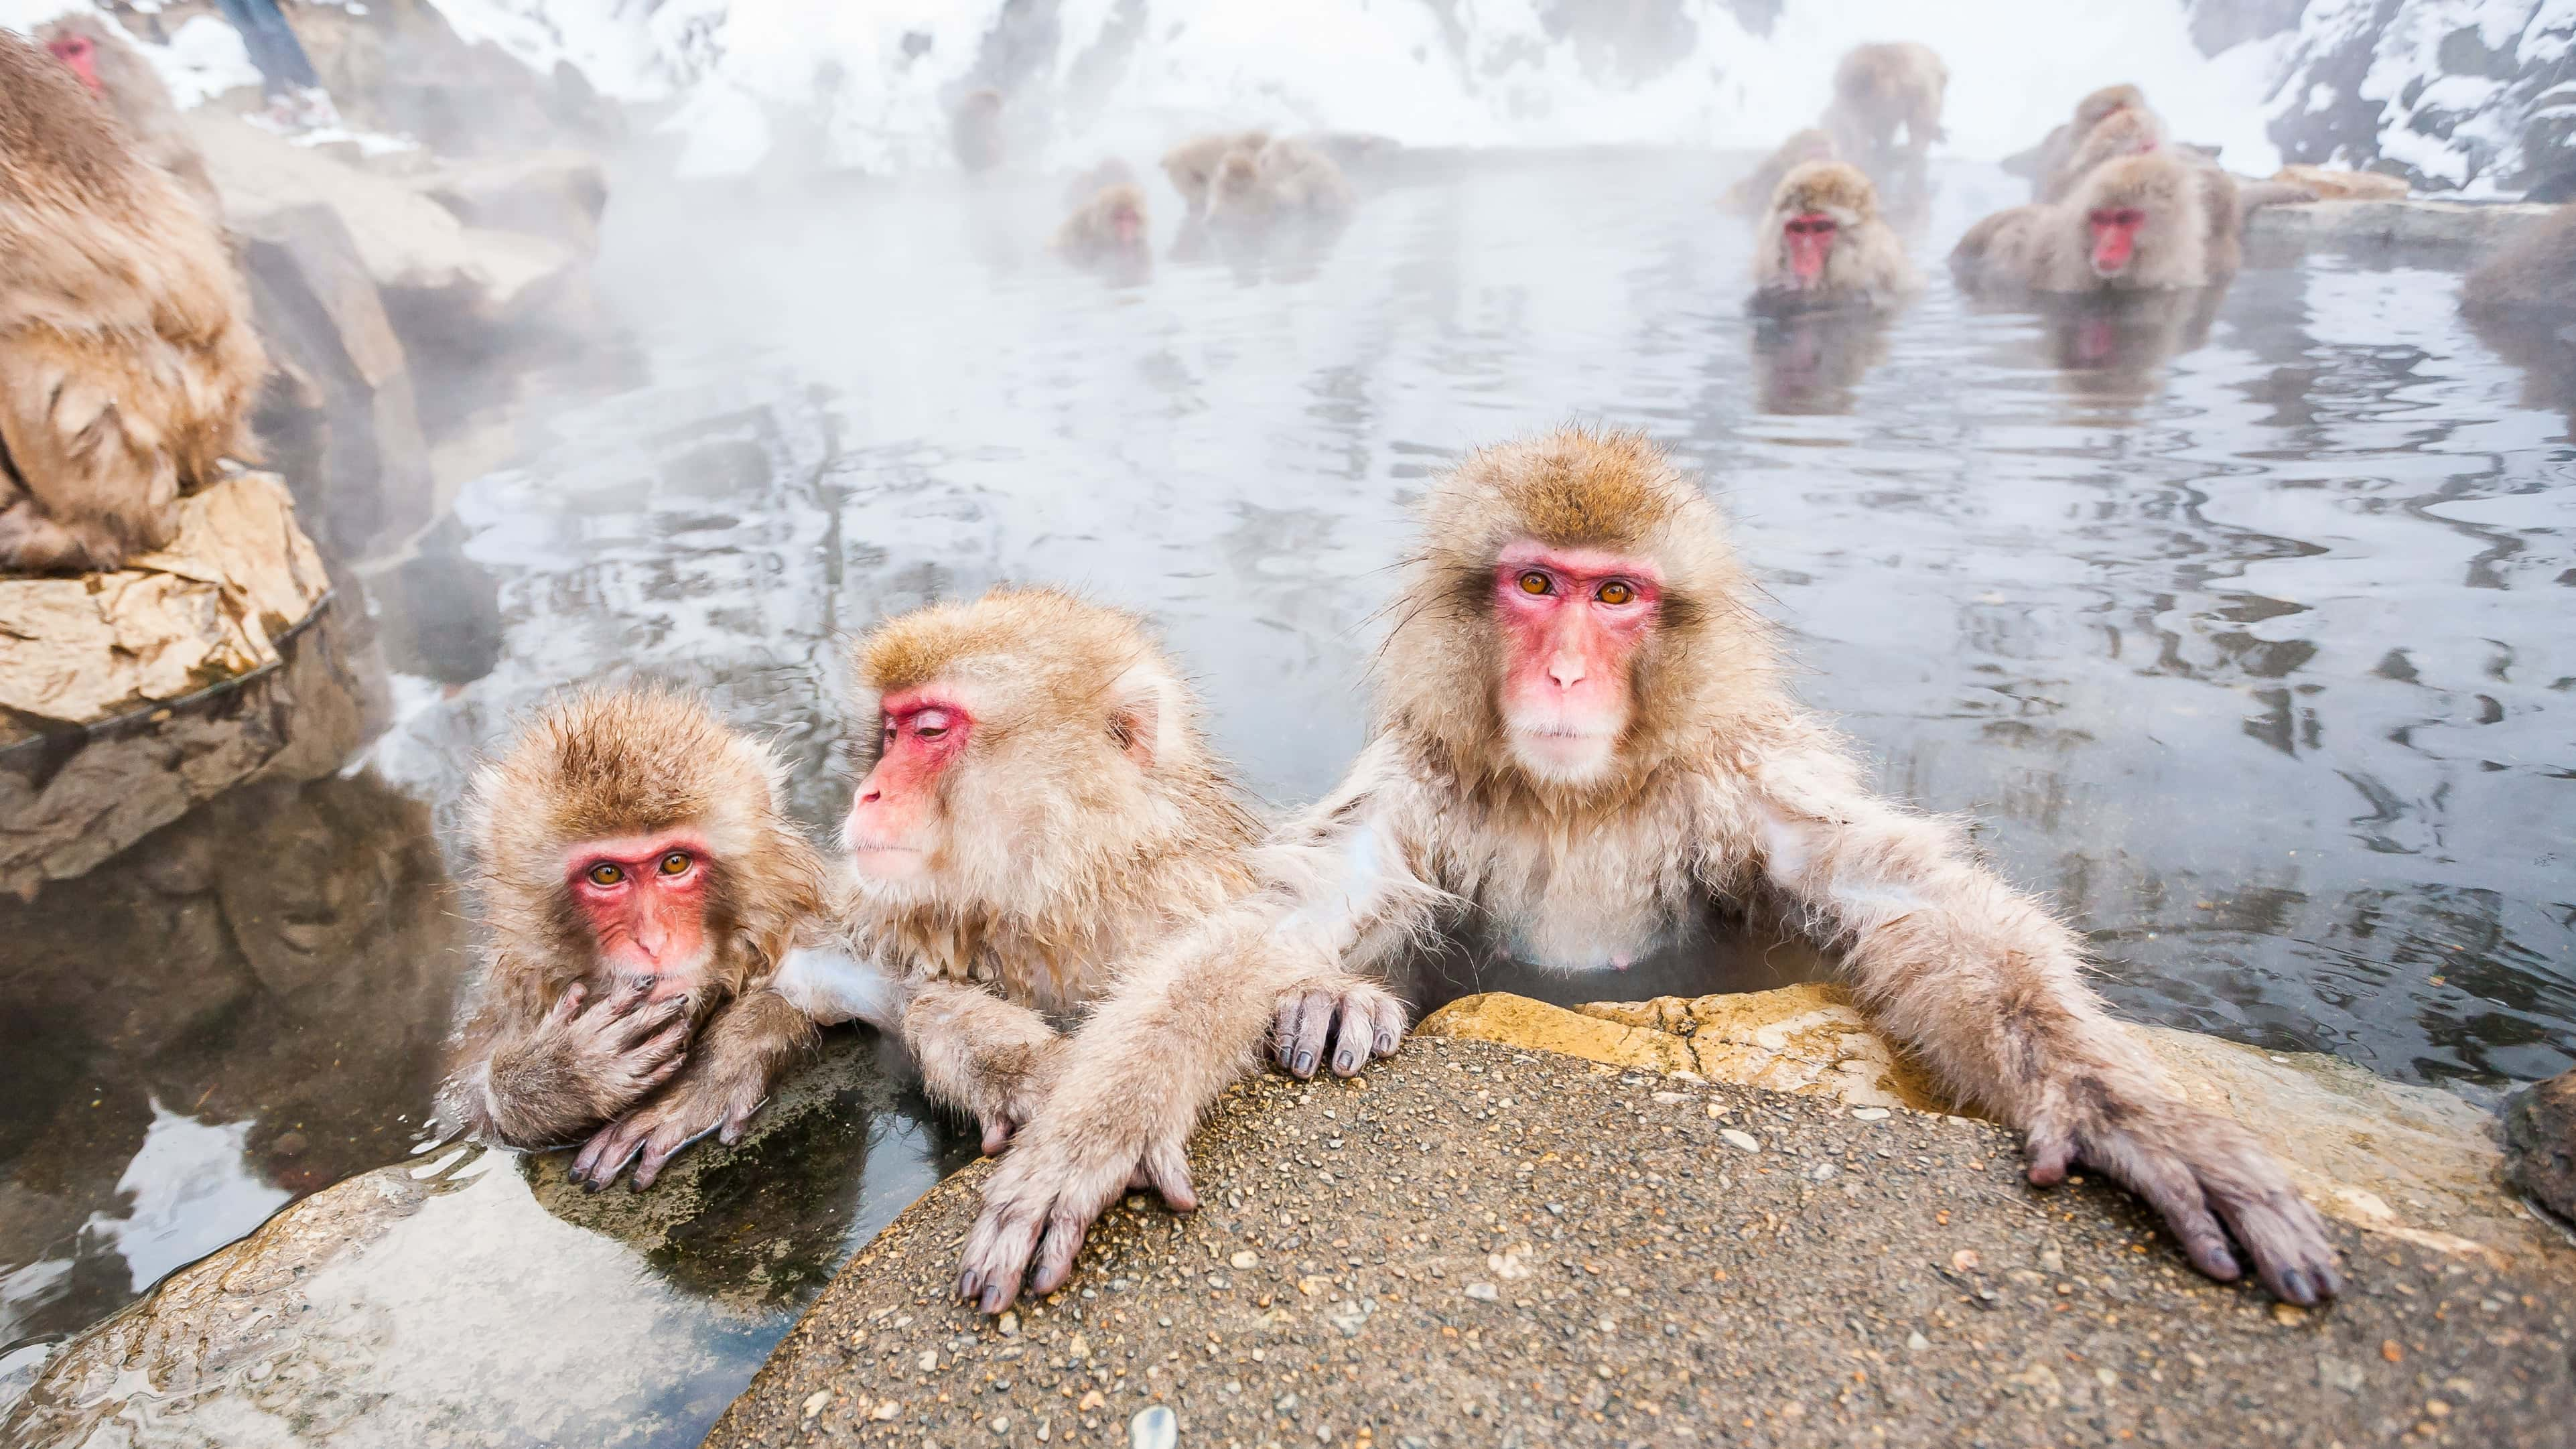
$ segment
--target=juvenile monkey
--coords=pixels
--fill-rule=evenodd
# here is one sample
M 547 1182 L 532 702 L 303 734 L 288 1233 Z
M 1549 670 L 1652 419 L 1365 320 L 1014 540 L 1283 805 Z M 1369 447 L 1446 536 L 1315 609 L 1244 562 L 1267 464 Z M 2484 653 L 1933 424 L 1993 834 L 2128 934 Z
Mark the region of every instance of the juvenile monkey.
M 1953 251 L 1949 263 L 1962 285 L 1972 290 L 2072 293 L 2190 289 L 2224 281 L 2236 269 L 2240 252 L 2233 180 L 2215 167 L 2187 163 L 2163 150 L 2111 160 L 2087 175 L 2064 202 L 2032 204 L 1991 215 L 1970 228 Z
M 66 64 L 14 34 L 0 32 L 0 318 L 0 569 L 42 572 L 108 569 L 171 538 L 177 497 L 210 481 L 223 454 L 248 452 L 245 422 L 267 364 L 249 322 L 247 293 L 214 222 L 167 173 L 140 158 L 118 122 Z
M 2229 1232 L 2272 1293 L 2308 1304 L 2337 1291 L 2335 1258 L 2315 1214 L 2248 1132 L 2185 1102 L 2085 985 L 2081 942 L 2059 919 L 1972 860 L 1955 829 L 1874 795 L 1842 740 L 1790 699 L 1773 635 L 1710 499 L 1642 437 L 1566 429 L 1473 453 L 1428 491 L 1379 674 L 1372 737 L 1344 782 L 1274 838 L 1266 892 L 1140 961 L 1086 1027 L 1083 1047 L 985 1191 L 983 1212 L 965 1247 L 961 1292 L 989 1314 L 1012 1300 L 1033 1258 L 1037 1293 L 1062 1284 L 1086 1229 L 1145 1161 L 1177 1162 L 1197 1116 L 1259 1040 L 1259 1008 L 1301 974 L 1315 987 L 1277 1026 L 1283 1056 L 1333 1043 L 1332 1069 L 1354 1071 L 1376 1047 L 1375 1000 L 1352 989 L 1428 928 L 1430 901 L 1463 898 L 1536 960 L 1579 971 L 1639 956 L 1710 896 L 1768 904 L 1836 951 L 1861 1003 L 1960 1100 L 1982 1105 L 2026 1133 L 2032 1182 L 2053 1185 L 2079 1160 L 2124 1181 L 2161 1213 L 2198 1269 L 2223 1280 L 2241 1272 Z
M 1876 165 L 1896 161 L 1919 165 L 1932 143 L 1947 136 L 1940 122 L 1948 83 L 1946 67 L 1933 50 L 1917 42 L 1861 44 L 1845 54 L 1836 68 L 1833 97 L 1823 121 L 1845 158 Z M 1900 129 L 1905 139 L 1901 149 L 1896 141 Z
M 777 988 L 781 963 L 825 905 L 820 860 L 780 807 L 783 768 L 767 748 L 725 726 L 698 700 L 652 689 L 575 692 L 547 706 L 509 749 L 476 774 L 467 804 L 489 934 L 481 996 L 461 1032 L 439 1113 L 480 1139 L 533 1149 L 588 1138 L 572 1167 L 575 1178 L 602 1188 L 635 1163 L 634 1185 L 648 1187 L 675 1153 L 711 1131 L 735 1141 L 783 1068 L 813 1040 L 812 1019 Z
M 1291 137 L 1270 141 L 1256 151 L 1237 148 L 1220 161 L 1209 185 L 1205 219 L 1210 231 L 1242 237 L 1260 237 L 1277 227 L 1328 227 L 1344 218 L 1354 205 L 1354 192 L 1338 166 L 1318 149 Z
M 1807 164 L 1840 160 L 1839 153 L 1832 138 L 1824 129 L 1811 127 L 1793 133 L 1749 175 L 1736 181 L 1724 194 L 1721 204 L 1728 210 L 1750 216 L 1759 216 L 1766 210 L 1782 179 L 1791 171 Z
M 97 15 L 73 14 L 54 21 L 37 32 L 50 53 L 72 70 L 86 88 L 114 111 L 143 158 L 171 174 L 212 219 L 221 220 L 224 208 L 197 146 L 188 135 L 168 91 L 150 65 L 118 29 Z
M 1162 158 L 1162 168 L 1183 199 L 1188 217 L 1195 218 L 1204 214 L 1209 200 L 1210 188 L 1218 170 L 1229 155 L 1238 152 L 1257 155 L 1271 140 L 1267 130 L 1251 130 L 1205 134 L 1174 147 Z
M 1140 958 L 1158 938 L 1247 894 L 1253 882 L 1244 854 L 1258 833 L 1229 771 L 1203 741 L 1191 692 L 1133 617 L 1049 589 L 999 590 L 974 603 L 936 605 L 883 623 L 855 648 L 852 719 L 868 722 L 866 766 L 843 830 L 857 875 L 846 915 L 851 950 L 900 981 L 900 1031 L 934 1097 L 974 1115 L 993 1153 L 1028 1119 L 1066 1057 L 1050 1017 L 1084 1009 L 1109 988 L 1112 970 Z M 1145 1165 L 1171 1202 L 1187 1205 L 1186 1174 L 1175 1155 Z M 1122 1071 L 1147 1068 L 1160 1049 L 1147 1046 Z
M 1799 166 L 1781 181 L 1761 226 L 1755 260 L 1756 306 L 1769 308 L 1857 306 L 1875 309 L 1890 307 L 1921 289 L 1921 278 L 1904 254 L 1903 245 L 1878 214 L 1876 188 L 1857 168 L 1836 161 Z
M 1058 255 L 1079 267 L 1139 267 L 1151 262 L 1145 197 L 1142 189 L 1131 183 L 1116 183 L 1100 189 L 1072 213 L 1057 232 L 1051 246 Z
M 2074 151 L 2093 128 L 2112 115 L 2133 110 L 2145 115 L 2161 129 L 2161 122 L 2148 107 L 2142 91 L 2135 85 L 2123 83 L 2098 88 L 2078 100 L 2070 120 L 2052 129 L 2036 148 L 2005 160 L 2005 170 L 2031 177 L 2033 201 L 2048 199 L 2045 193 L 2060 177 Z

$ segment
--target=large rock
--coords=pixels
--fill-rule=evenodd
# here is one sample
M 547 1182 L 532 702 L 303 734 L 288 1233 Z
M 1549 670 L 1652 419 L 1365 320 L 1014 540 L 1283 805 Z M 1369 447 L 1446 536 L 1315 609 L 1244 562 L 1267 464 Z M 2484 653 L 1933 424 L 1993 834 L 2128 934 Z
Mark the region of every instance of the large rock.
M 511 155 L 555 139 L 595 143 L 622 135 L 623 116 L 567 63 L 541 74 L 488 40 L 468 43 L 431 0 L 371 0 L 365 5 L 309 4 L 296 7 L 294 25 L 319 74 L 347 116 L 371 129 L 416 137 L 439 155 Z
M 604 170 L 597 158 L 577 150 L 549 149 L 446 162 L 403 178 L 405 183 L 451 212 L 468 226 L 546 237 L 588 256 L 597 250 L 599 222 L 608 198 Z
M 347 223 L 333 206 L 318 202 L 276 206 L 235 220 L 257 322 L 275 368 L 255 423 L 272 463 L 292 481 L 305 522 L 344 560 L 375 557 L 422 533 L 441 515 L 408 359 Z
M 793 1307 L 844 1259 L 853 1243 L 933 1180 L 895 1168 L 860 1178 L 875 1122 L 894 1098 L 866 1032 L 836 1033 L 822 1058 L 791 1078 L 739 1145 L 694 1147 L 648 1193 L 582 1191 L 567 1180 L 564 1153 L 534 1158 L 455 1147 L 359 1175 L 281 1210 L 253 1234 L 170 1276 L 149 1297 L 62 1345 L 0 1429 L 0 1442 L 259 1449 L 297 1445 L 669 1444 L 693 1440 L 750 1373 L 750 1359 L 786 1329 Z
M 2454 1255 L 2505 1261 L 2557 1244 L 2556 1236 L 2502 1190 L 2503 1162 L 2487 1111 L 2446 1092 L 2393 1083 L 2328 1055 L 2271 1053 L 2197 1034 L 2149 1026 L 2129 1028 L 2193 1102 L 2237 1118 L 2270 1147 L 2321 1211 L 2372 1232 Z M 1974 1114 L 1943 1099 L 1936 1085 L 1891 1050 L 1838 986 L 1802 985 L 1764 992 L 1564 1009 L 1521 998 L 1490 995 L 1465 998 L 1426 1018 L 1418 1032 L 1560 1052 L 1603 1063 L 1831 1098 L 1853 1106 L 1902 1106 Z
M 2329 1312 L 2302 1312 L 2196 1277 L 2130 1197 L 2095 1178 L 2043 1193 L 2020 1179 L 2013 1136 L 1992 1124 L 1619 1070 L 1484 1042 L 1428 1037 L 1350 1083 L 1259 1078 L 1233 1089 L 1191 1146 L 1200 1210 L 1180 1218 L 1132 1198 L 1095 1228 L 1067 1290 L 990 1324 L 954 1300 L 959 1245 L 977 1211 L 982 1168 L 942 1183 L 851 1262 L 708 1437 L 709 1446 L 1117 1444 L 1141 1411 L 1172 1410 L 1183 1445 L 1477 1446 L 2111 1444 L 2311 1446 L 2385 1444 L 2404 1434 L 2461 1445 L 2560 1444 L 2576 1402 L 2565 1358 L 2576 1336 L 2575 1251 L 2505 1268 L 2337 1229 L 2353 1287 Z
M 2571 1224 L 2576 1226 L 2576 1070 L 2519 1091 L 2506 1107 L 2504 1118 L 2510 1183 Z
M 382 291 L 435 300 L 486 323 L 502 323 L 544 306 L 550 291 L 564 287 L 576 273 L 576 257 L 569 248 L 541 237 L 469 227 L 444 207 L 398 179 L 365 171 L 211 109 L 199 109 L 185 115 L 235 227 L 256 233 L 262 219 L 279 210 L 321 203 L 337 212 L 370 276 Z
M 71 578 L 0 578 L 0 729 L 0 888 L 26 893 L 42 881 L 77 876 L 198 803 L 262 772 L 306 735 L 329 741 L 298 754 L 353 748 L 368 691 L 325 643 L 307 651 L 301 638 L 331 589 L 314 547 L 297 526 L 287 489 L 274 475 L 247 472 L 181 500 L 179 531 L 168 548 L 134 557 L 120 570 Z

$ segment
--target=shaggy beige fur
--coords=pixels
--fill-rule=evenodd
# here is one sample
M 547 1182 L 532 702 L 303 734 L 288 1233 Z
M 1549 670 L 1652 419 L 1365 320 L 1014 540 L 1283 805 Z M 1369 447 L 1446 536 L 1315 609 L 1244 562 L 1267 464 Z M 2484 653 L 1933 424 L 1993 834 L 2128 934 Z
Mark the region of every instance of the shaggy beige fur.
M 1923 280 L 1906 256 L 1902 242 L 1879 214 L 1876 188 L 1859 169 L 1836 161 L 1798 166 L 1782 179 L 1758 230 L 1754 269 L 1757 305 L 1893 307 L 1921 290 Z M 1785 225 L 1799 216 L 1822 213 L 1839 224 L 1821 276 L 1814 285 L 1801 285 L 1790 264 Z
M 74 571 L 116 568 L 128 555 L 169 541 L 178 497 L 212 480 L 220 456 L 248 452 L 244 424 L 266 364 L 249 322 L 247 293 L 215 225 L 170 175 L 140 159 L 119 123 L 54 56 L 12 34 L 0 32 L 0 330 L 0 570 Z

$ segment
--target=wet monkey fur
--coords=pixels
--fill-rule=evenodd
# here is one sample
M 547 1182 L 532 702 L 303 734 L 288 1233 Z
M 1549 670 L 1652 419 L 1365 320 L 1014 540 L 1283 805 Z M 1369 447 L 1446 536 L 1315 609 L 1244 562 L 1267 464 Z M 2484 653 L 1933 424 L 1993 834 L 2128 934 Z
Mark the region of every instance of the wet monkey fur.
M 2216 167 L 2183 160 L 2162 149 L 2107 161 L 2082 179 L 2063 202 L 2030 204 L 1991 215 L 1969 228 L 1951 254 L 1951 268 L 1964 287 L 1986 292 L 2077 293 L 2164 291 L 2205 287 L 2231 277 L 2241 256 L 2235 182 Z
M 574 1162 L 574 1177 L 604 1187 L 634 1163 L 636 1187 L 648 1187 L 675 1153 L 711 1131 L 733 1141 L 765 1100 L 776 1075 L 814 1039 L 809 1012 L 779 991 L 779 969 L 826 903 L 821 861 L 781 808 L 783 768 L 765 747 L 725 726 L 695 698 L 648 689 L 575 692 L 546 707 L 508 750 L 477 772 L 467 806 L 489 936 L 480 998 L 459 1034 L 439 1113 L 477 1139 L 537 1148 L 588 1139 Z
M 1200 1112 L 1253 1057 L 1282 984 L 1305 977 L 1313 996 L 1363 1005 L 1335 1022 L 1336 1067 L 1376 1048 L 1371 977 L 1431 926 L 1436 902 L 1468 901 L 1541 961 L 1581 970 L 1639 954 L 1711 894 L 1769 906 L 1835 951 L 1859 1001 L 1959 1099 L 1985 1108 L 2026 1134 L 2032 1182 L 2056 1184 L 2080 1161 L 2122 1180 L 2162 1214 L 2195 1267 L 2224 1280 L 2250 1267 L 2276 1296 L 2309 1304 L 2338 1291 L 2337 1265 L 2318 1218 L 2259 1143 L 2232 1121 L 2188 1105 L 2085 985 L 2082 944 L 2061 920 L 1972 860 L 1954 828 L 1876 796 L 1843 742 L 1789 697 L 1778 651 L 1714 504 L 1641 437 L 1565 429 L 1470 454 L 1429 491 L 1381 663 L 1371 737 L 1343 783 L 1278 832 L 1263 861 L 1266 890 L 1138 960 L 1085 1028 L 1085 1045 L 992 1178 L 964 1251 L 960 1290 L 987 1313 L 1012 1301 L 1033 1264 L 1032 1292 L 1061 1286 L 1088 1227 L 1145 1162 L 1167 1176 Z
M 113 569 L 132 554 L 165 545 L 177 526 L 176 500 L 214 480 L 219 458 L 251 454 L 245 423 L 267 365 L 250 323 L 248 294 L 215 222 L 168 173 L 144 160 L 121 123 L 66 62 L 13 34 L 0 30 L 0 282 L 0 571 L 67 572 Z
M 1113 972 L 1149 952 L 1156 940 L 1245 896 L 1255 884 L 1246 855 L 1259 833 L 1228 768 L 1204 742 L 1193 695 L 1135 618 L 1049 589 L 1015 589 L 917 611 L 884 623 L 856 646 L 851 719 L 860 723 L 864 771 L 842 831 L 856 874 L 844 913 L 850 953 L 896 979 L 900 1032 L 934 1097 L 976 1117 L 989 1153 L 1012 1139 L 1067 1062 L 1087 1053 L 1088 1035 L 1067 1040 L 1052 1021 L 1091 1006 L 1112 989 Z M 1171 1201 L 1186 1201 L 1186 1176 L 1174 1160 L 1154 1175 Z M 1161 1047 L 1114 1066 L 1119 1075 L 1150 1067 Z
M 1890 307 L 1921 289 L 1921 278 L 1905 255 L 1901 241 L 1879 214 L 1876 187 L 1856 168 L 1836 161 L 1799 166 L 1782 179 L 1758 229 L 1755 262 L 1756 307 L 1775 309 L 1808 306 Z

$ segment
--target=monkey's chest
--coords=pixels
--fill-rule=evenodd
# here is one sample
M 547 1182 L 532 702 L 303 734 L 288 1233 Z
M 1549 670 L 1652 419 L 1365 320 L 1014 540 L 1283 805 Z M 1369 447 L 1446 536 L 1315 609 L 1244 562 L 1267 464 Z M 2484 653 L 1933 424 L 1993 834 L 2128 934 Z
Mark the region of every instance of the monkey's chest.
M 1632 834 L 1602 833 L 1573 839 L 1511 839 L 1489 857 L 1469 896 L 1514 953 L 1538 965 L 1569 971 L 1624 966 L 1652 954 L 1700 907 L 1700 894 L 1668 842 L 1653 842 Z

